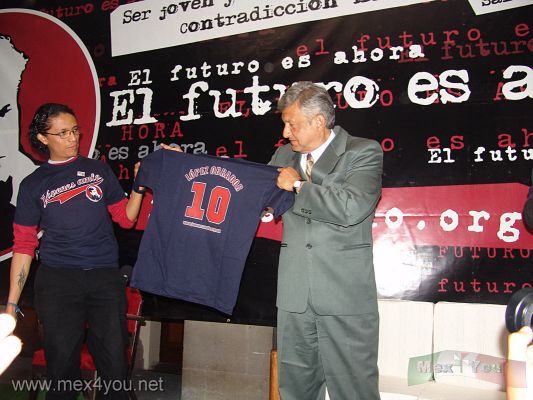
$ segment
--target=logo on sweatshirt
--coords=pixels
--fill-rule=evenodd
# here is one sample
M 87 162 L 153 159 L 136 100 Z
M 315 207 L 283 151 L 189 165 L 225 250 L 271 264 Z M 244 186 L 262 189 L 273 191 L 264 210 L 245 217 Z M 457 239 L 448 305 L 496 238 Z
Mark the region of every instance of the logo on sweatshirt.
M 92 174 L 88 177 L 79 179 L 75 182 L 71 182 L 52 190 L 48 190 L 40 197 L 45 209 L 50 203 L 59 202 L 59 204 L 63 204 L 75 197 L 83 193 L 90 201 L 97 202 L 101 200 L 103 192 L 99 185 L 103 182 L 103 178 L 97 174 Z
M 100 187 L 95 185 L 91 185 L 86 188 L 86 192 L 85 192 L 88 199 L 93 202 L 97 202 L 101 200 L 102 196 L 102 191 Z

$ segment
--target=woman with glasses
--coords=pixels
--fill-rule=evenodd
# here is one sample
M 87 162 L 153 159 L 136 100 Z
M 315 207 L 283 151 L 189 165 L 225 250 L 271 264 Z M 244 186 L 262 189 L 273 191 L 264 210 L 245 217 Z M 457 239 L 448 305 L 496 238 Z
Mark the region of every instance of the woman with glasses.
M 103 388 L 107 381 L 111 388 L 122 388 L 127 375 L 126 349 L 127 345 L 125 282 L 118 268 L 118 246 L 113 230 L 112 220 L 126 228 L 131 228 L 137 219 L 142 199 L 143 188 L 135 188 L 128 200 L 110 166 L 100 161 L 87 158 L 78 154 L 81 131 L 73 111 L 65 105 L 49 103 L 41 106 L 36 112 L 30 125 L 29 134 L 31 144 L 40 151 L 49 155 L 49 160 L 24 179 L 20 186 L 14 223 L 14 240 L 9 295 L 6 311 L 13 316 L 21 312 L 17 304 L 28 275 L 29 269 L 37 247 L 40 261 L 35 280 L 35 303 L 38 316 L 43 328 L 44 347 L 47 364 L 47 377 L 56 388 L 47 392 L 47 399 L 75 399 L 78 393 L 71 389 L 80 383 L 80 348 L 88 327 L 87 339 Z M 108 394 L 107 398 L 127 398 L 125 390 L 119 390 Z M 37 235 L 40 230 L 43 234 L 39 244 Z

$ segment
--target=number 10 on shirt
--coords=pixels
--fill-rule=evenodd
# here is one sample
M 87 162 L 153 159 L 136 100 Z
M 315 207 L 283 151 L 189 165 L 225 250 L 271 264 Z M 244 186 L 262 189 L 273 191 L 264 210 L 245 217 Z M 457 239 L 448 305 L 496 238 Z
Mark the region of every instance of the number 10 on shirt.
M 210 223 L 219 224 L 225 221 L 231 198 L 231 194 L 228 188 L 221 186 L 217 186 L 210 190 L 207 207 L 207 209 L 202 208 L 206 194 L 206 183 L 196 181 L 192 183 L 191 191 L 194 195 L 191 205 L 186 208 L 185 216 L 191 218 L 199 220 L 204 220 L 204 216 Z

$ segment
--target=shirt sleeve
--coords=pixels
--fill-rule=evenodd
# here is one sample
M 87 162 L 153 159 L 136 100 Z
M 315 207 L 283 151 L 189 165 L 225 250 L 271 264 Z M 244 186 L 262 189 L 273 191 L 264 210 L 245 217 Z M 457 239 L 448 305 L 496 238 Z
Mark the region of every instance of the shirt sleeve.
M 149 187 L 153 190 L 157 189 L 156 187 L 163 170 L 163 160 L 165 156 L 165 153 L 172 153 L 168 156 L 177 155 L 181 155 L 181 153 L 177 153 L 172 151 L 166 150 L 158 150 L 145 157 L 141 162 L 140 168 L 135 179 L 135 184 L 145 187 Z
M 13 226 L 14 239 L 13 250 L 14 253 L 19 253 L 29 255 L 33 258 L 35 254 L 35 250 L 38 246 L 39 242 L 37 236 L 38 230 L 38 226 L 27 226 L 21 225 L 14 223 Z
M 274 211 L 274 216 L 277 218 L 293 206 L 295 198 L 294 196 L 294 192 L 290 192 L 283 189 L 278 188 L 276 183 L 278 172 L 274 167 L 273 172 L 274 170 L 273 178 L 267 190 L 267 197 L 265 202 L 265 206 L 272 208 Z M 273 168 L 268 166 L 267 168 Z
M 23 180 L 19 188 L 19 194 L 18 192 L 16 211 L 15 209 L 14 223 L 25 226 L 39 226 L 41 215 L 41 201 L 38 196 L 34 193 L 33 186 L 30 182 Z
M 107 208 L 110 214 L 113 221 L 117 223 L 123 228 L 127 229 L 132 228 L 135 222 L 130 220 L 127 216 L 126 211 L 126 207 L 129 201 L 125 198 L 116 203 L 111 205 L 108 205 Z
M 104 191 L 105 201 L 108 207 L 117 203 L 118 203 L 126 198 L 126 195 L 116 176 L 109 165 L 105 164 L 103 173 L 105 174 L 105 187 Z

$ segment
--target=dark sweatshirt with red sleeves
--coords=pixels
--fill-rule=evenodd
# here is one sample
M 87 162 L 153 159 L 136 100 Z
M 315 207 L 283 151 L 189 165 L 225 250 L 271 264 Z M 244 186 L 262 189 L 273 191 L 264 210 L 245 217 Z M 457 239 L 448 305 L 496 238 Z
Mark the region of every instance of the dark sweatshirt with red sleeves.
M 38 244 L 37 231 L 43 230 L 43 235 L 40 241 L 39 255 L 43 264 L 52 267 L 85 268 L 118 267 L 118 248 L 111 217 L 123 227 L 131 227 L 134 223 L 128 220 L 125 212 L 127 201 L 125 194 L 116 177 L 109 166 L 103 162 L 79 156 L 73 159 L 63 163 L 45 163 L 24 179 L 20 185 L 14 222 L 14 241 L 13 252 L 33 255 Z

